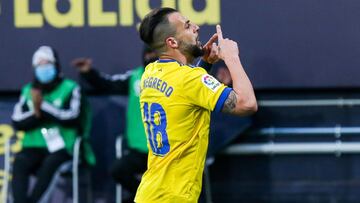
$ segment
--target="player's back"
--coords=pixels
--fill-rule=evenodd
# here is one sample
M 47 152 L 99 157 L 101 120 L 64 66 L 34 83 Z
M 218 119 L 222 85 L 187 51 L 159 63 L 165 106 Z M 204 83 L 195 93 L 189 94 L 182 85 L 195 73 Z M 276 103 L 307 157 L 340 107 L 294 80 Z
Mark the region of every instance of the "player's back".
M 201 68 L 195 68 L 181 64 L 173 60 L 160 60 L 147 66 L 142 78 L 140 101 L 146 133 L 148 137 L 149 152 L 148 165 L 148 169 L 143 177 L 136 196 L 136 202 L 196 202 L 201 190 L 201 180 L 207 148 L 210 119 L 210 110 L 213 110 L 221 93 L 225 88 L 223 85 L 209 78 L 205 70 Z M 212 84 L 206 85 L 207 81 Z

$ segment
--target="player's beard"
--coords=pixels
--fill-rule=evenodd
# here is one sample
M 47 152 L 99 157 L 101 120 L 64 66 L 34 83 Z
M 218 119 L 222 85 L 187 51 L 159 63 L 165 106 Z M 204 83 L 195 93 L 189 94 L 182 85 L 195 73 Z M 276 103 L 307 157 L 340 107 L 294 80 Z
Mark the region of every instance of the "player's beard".
M 190 44 L 183 41 L 181 41 L 179 46 L 182 53 L 186 54 L 184 55 L 189 55 L 194 58 L 196 58 L 204 55 L 204 51 L 201 45 L 201 43 L 194 44 Z
M 204 51 L 202 47 L 200 45 L 200 47 L 197 45 L 191 45 L 189 48 L 191 55 L 195 58 L 199 57 L 204 55 Z

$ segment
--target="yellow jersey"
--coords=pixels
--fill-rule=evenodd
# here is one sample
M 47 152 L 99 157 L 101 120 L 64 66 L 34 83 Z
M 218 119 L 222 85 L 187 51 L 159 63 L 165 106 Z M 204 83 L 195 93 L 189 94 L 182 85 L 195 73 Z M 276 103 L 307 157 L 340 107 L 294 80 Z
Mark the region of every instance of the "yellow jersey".
M 140 203 L 192 203 L 197 201 L 201 191 L 202 177 L 207 150 L 210 120 L 210 112 L 221 110 L 226 99 L 232 89 L 225 86 L 208 74 L 203 68 L 190 66 L 181 64 L 174 60 L 170 59 L 161 59 L 153 63 L 149 64 L 146 68 L 141 81 L 140 100 L 144 126 L 147 136 L 149 152 L 148 159 L 148 170 L 144 173 L 135 198 L 135 202 Z

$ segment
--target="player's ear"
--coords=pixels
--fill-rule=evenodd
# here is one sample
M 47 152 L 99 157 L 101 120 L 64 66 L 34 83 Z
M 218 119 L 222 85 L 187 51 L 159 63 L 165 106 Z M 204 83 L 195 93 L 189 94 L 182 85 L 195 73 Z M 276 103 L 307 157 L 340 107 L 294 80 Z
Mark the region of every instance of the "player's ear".
M 170 47 L 174 49 L 177 49 L 179 46 L 179 44 L 177 40 L 173 37 L 168 37 L 165 41 L 168 47 Z

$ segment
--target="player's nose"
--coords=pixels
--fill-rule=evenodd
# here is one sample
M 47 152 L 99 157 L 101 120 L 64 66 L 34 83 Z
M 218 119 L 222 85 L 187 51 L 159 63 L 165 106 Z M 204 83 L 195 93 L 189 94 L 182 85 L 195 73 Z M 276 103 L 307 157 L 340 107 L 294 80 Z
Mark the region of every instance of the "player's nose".
M 195 34 L 197 32 L 201 29 L 200 28 L 197 24 L 193 24 L 193 28 Z

